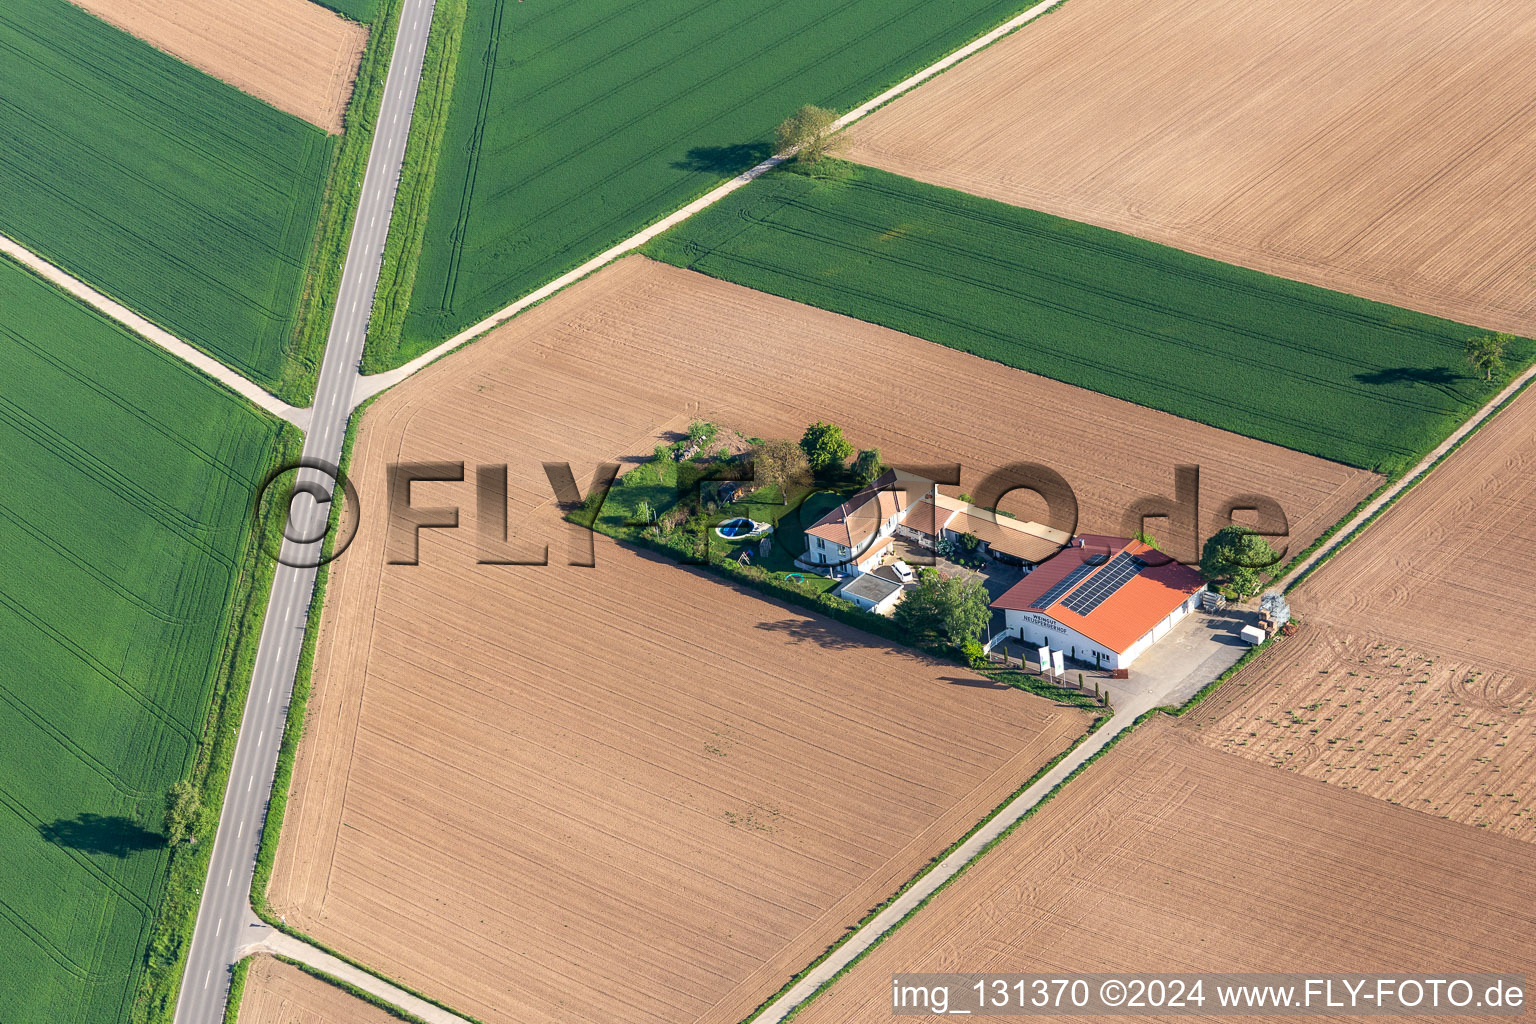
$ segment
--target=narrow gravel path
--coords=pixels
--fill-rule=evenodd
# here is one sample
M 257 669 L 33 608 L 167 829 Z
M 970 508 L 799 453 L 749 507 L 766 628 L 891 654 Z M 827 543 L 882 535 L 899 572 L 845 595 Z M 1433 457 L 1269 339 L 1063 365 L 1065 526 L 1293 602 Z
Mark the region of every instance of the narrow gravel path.
M 0 251 L 85 303 L 246 398 L 263 409 L 307 430 L 310 417 L 309 410 L 289 405 L 212 357 L 182 341 L 6 236 L 0 235 Z
M 241 950 L 241 955 L 257 952 L 267 952 L 300 962 L 356 987 L 420 1018 L 430 1024 L 472 1024 L 466 1019 L 449 1012 L 293 936 L 271 929 L 263 940 Z
M 1183 677 L 1169 679 L 1163 685 L 1128 700 L 1114 712 L 1109 721 L 939 863 L 894 902 L 854 932 L 847 941 L 751 1020 L 753 1024 L 778 1024 L 795 1008 L 812 997 L 845 967 L 918 908 L 920 904 L 984 852 L 985 848 L 1065 781 L 1079 767 L 1134 723 L 1143 713 L 1168 702 L 1173 691 L 1183 682 Z

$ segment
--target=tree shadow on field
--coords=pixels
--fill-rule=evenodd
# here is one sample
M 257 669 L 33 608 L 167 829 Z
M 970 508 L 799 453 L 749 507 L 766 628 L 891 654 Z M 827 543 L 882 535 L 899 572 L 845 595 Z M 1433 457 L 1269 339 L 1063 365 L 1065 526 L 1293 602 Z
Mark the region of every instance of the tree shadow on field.
M 795 643 L 812 642 L 825 648 L 839 650 L 862 649 L 881 644 L 880 640 L 873 638 L 867 642 L 854 635 L 851 629 L 843 628 L 811 618 L 759 622 L 755 627 L 760 630 L 782 633 Z
M 707 172 L 723 175 L 740 173 L 758 164 L 772 155 L 772 147 L 766 141 L 715 147 L 696 147 L 689 150 L 685 159 L 671 164 L 676 169 Z
M 1444 367 L 1398 367 L 1381 369 L 1368 373 L 1360 373 L 1353 376 L 1356 380 L 1369 385 L 1386 385 L 1406 383 L 1413 384 L 1425 384 L 1440 387 L 1444 387 L 1457 384 L 1460 380 L 1460 376 Z
M 38 826 L 38 831 L 45 840 L 56 845 L 90 854 L 103 854 L 124 859 L 131 854 L 165 847 L 165 838 L 158 833 L 150 831 L 128 818 L 121 816 L 104 816 L 88 812 L 84 812 L 71 819 L 59 819 Z
M 1013 688 L 1006 683 L 982 676 L 965 677 L 961 676 L 946 676 L 940 678 L 940 681 L 951 685 L 983 689 L 1004 690 Z

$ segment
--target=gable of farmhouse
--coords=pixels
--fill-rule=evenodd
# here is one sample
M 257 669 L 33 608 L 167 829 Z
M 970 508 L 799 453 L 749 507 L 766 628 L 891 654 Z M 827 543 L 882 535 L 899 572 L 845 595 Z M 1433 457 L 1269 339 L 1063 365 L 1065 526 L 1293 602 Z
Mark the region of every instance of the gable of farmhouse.
M 818 538 L 851 552 L 860 551 L 872 539 L 889 530 L 911 506 L 915 499 L 932 490 L 934 486 L 931 481 L 895 470 L 886 470 L 878 479 L 831 510 L 806 531 L 807 536 Z

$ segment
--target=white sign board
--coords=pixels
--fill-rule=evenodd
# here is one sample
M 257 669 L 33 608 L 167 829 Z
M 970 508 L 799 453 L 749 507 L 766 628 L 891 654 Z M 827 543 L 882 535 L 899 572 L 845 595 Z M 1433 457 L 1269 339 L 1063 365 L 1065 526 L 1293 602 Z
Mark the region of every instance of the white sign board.
M 1052 657 L 1052 662 L 1055 674 L 1059 677 L 1064 674 L 1064 658 L 1062 650 L 1051 651 Z
M 1039 663 L 1041 667 L 1041 672 L 1044 673 L 1050 671 L 1051 657 L 1051 653 L 1048 646 L 1040 646 L 1038 650 Z

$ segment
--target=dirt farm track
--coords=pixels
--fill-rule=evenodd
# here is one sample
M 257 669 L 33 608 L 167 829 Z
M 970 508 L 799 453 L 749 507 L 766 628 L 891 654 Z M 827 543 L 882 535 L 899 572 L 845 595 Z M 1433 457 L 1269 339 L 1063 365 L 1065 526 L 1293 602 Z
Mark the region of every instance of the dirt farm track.
M 1536 848 L 1248 762 L 1196 743 L 1167 718 L 1145 724 L 1075 781 L 796 1017 L 796 1024 L 844 1024 L 889 1018 L 893 972 L 1140 972 L 1397 971 L 1507 971 L 1531 975 L 1535 967 Z M 921 1016 L 902 1019 L 933 1021 L 953 1018 Z
M 1530 93 L 1536 7 L 1502 0 L 1172 0 L 1162 3 L 1071 0 L 1064 6 L 877 112 L 852 130 L 851 158 L 909 176 L 1140 236 L 1216 259 L 1489 328 L 1536 334 L 1536 107 Z
M 233 86 L 332 133 L 342 131 L 342 119 L 367 34 L 367 29 L 307 0 L 71 0 L 85 10 Z
M 321 941 L 490 1024 L 612 1020 L 735 1023 L 1085 729 L 1085 717 L 597 537 L 594 568 L 564 565 L 569 527 L 559 521 L 540 463 L 568 461 L 584 489 L 596 462 L 649 454 L 658 438 L 700 416 L 761 437 L 797 435 L 809 421 L 827 417 L 892 459 L 990 466 L 1038 457 L 1073 481 L 1087 521 L 1115 521 L 1127 494 L 1171 491 L 1174 462 L 1200 462 L 1209 501 L 1275 486 L 1301 544 L 1374 487 L 1374 476 L 1083 392 L 856 321 L 635 257 L 589 278 L 379 398 L 366 414 L 350 469 L 361 495 L 361 529 L 329 581 L 308 718 L 270 894 L 275 911 Z M 383 565 L 386 462 L 465 459 L 467 482 L 415 484 L 414 506 L 461 506 L 461 529 L 423 531 L 419 565 Z M 524 551 L 549 543 L 551 566 L 475 565 L 474 466 L 508 463 L 511 524 Z M 860 375 L 861 387 L 802 387 L 795 368 L 831 358 L 846 366 L 894 371 Z M 1008 416 L 1011 409 L 1069 408 L 1071 416 Z
M 256 955 L 251 962 L 236 1024 L 398 1024 L 397 1017 L 354 997 L 340 988 L 314 977 L 295 967 L 267 956 Z

